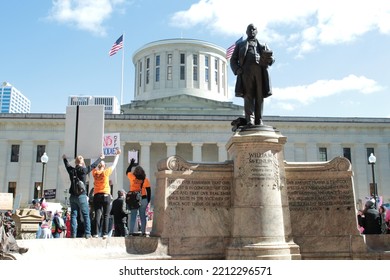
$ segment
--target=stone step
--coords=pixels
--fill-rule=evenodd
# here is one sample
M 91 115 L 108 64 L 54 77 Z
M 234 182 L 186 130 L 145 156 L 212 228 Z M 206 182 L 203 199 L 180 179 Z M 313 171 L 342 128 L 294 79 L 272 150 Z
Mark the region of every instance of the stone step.
M 162 245 L 159 238 L 153 237 L 130 236 L 128 237 L 108 237 L 107 239 L 97 238 L 92 238 L 88 239 L 82 238 L 62 238 L 40 239 L 18 239 L 17 243 L 20 247 L 24 247 L 28 248 L 28 252 L 23 254 L 13 254 L 17 260 L 36 260 L 45 256 L 49 256 L 49 258 L 56 258 L 59 260 L 74 260 L 78 259 L 85 260 L 98 260 L 129 259 L 171 259 L 168 255 L 166 246 Z

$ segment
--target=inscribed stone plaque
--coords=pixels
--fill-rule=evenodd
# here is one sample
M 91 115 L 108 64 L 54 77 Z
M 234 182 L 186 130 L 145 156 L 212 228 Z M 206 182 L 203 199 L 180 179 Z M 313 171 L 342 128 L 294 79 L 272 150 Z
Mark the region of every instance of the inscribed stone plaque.
M 238 158 L 237 166 L 239 166 L 238 171 L 237 177 L 246 182 L 247 185 L 252 183 L 248 180 L 253 179 L 259 182 L 259 185 L 276 189 L 281 189 L 278 155 L 270 150 L 264 152 L 252 151 L 248 148 L 246 152 L 241 154 Z
M 217 179 L 169 179 L 167 189 L 167 201 L 168 207 L 230 207 L 231 203 L 231 188 L 232 184 L 231 180 Z
M 350 179 L 339 179 L 320 179 L 316 180 L 312 179 L 295 179 L 287 180 L 289 204 L 291 211 L 298 210 L 318 211 L 322 210 L 326 207 L 337 206 L 354 206 L 354 198 Z

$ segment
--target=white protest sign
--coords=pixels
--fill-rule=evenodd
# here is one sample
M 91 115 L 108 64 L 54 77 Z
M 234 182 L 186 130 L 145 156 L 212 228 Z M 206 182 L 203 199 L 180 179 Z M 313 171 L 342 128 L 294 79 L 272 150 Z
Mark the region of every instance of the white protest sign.
M 116 154 L 116 150 L 119 149 L 120 149 L 120 133 L 106 133 L 108 134 L 104 134 L 103 145 L 103 149 L 105 157 L 106 156 L 115 156 Z
M 138 151 L 134 150 L 130 150 L 129 152 L 128 150 L 128 162 L 129 164 L 132 158 L 136 159 L 135 160 L 136 165 L 138 162 Z
M 78 155 L 82 155 L 84 158 L 89 159 L 98 157 L 102 152 L 104 129 L 104 105 L 89 105 L 87 106 L 67 106 L 66 111 L 65 134 L 64 153 L 69 158 L 74 158 Z

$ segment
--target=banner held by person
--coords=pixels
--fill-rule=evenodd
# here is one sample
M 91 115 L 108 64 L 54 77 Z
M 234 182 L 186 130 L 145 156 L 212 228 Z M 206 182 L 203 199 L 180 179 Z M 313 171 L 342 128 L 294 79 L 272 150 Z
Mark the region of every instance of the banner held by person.
M 120 133 L 107 133 L 109 134 L 104 134 L 103 145 L 103 151 L 105 156 L 115 156 L 116 154 L 116 150 L 120 149 Z

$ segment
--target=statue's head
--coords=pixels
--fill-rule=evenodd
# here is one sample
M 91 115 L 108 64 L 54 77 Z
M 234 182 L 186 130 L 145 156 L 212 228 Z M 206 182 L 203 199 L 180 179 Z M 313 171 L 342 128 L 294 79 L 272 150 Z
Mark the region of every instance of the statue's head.
M 248 39 L 252 39 L 256 37 L 257 33 L 257 28 L 253 25 L 255 24 L 249 24 L 247 28 L 246 32 Z

